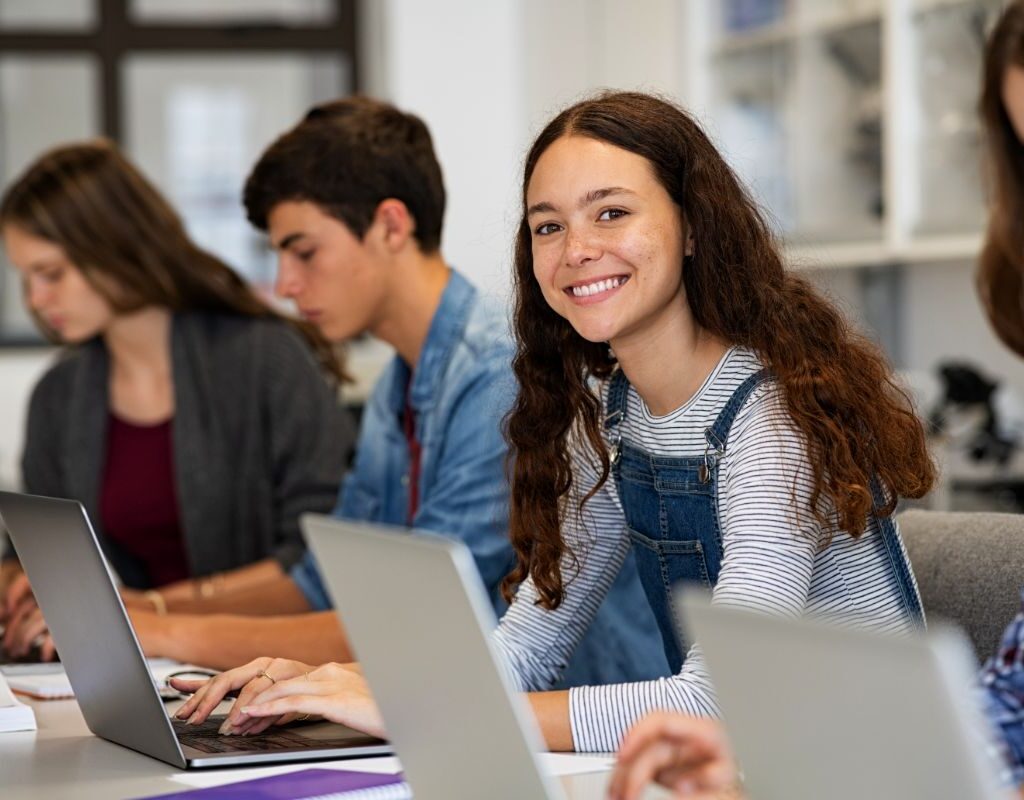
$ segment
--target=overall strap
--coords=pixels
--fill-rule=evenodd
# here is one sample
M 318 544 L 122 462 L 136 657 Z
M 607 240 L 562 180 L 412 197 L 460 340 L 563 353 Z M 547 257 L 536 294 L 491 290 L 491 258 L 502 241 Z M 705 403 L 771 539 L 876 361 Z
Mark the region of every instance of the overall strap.
M 771 373 L 765 368 L 748 377 L 734 392 L 711 427 L 705 429 L 705 434 L 709 447 L 714 449 L 719 455 L 725 451 L 729 432 L 737 414 L 752 392 L 762 383 L 771 378 Z
M 605 412 L 604 425 L 605 430 L 609 430 L 619 425 L 624 418 L 627 404 L 629 382 L 620 367 L 612 375 L 609 380 L 609 387 Z
M 891 516 L 887 517 L 877 516 L 880 532 L 885 550 L 897 582 L 906 610 L 916 625 L 923 628 L 925 624 L 924 613 L 919 594 L 914 581 L 907 556 L 901 544 L 895 523 Z M 871 482 L 871 486 L 874 510 L 879 511 L 885 504 L 886 499 L 880 483 L 876 475 Z

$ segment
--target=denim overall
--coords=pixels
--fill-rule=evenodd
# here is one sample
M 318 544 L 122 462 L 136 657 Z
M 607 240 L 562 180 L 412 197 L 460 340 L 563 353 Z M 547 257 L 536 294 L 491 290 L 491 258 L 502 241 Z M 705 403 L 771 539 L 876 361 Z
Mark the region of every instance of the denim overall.
M 764 369 L 746 379 L 731 396 L 712 426 L 705 430 L 706 445 L 704 456 L 678 457 L 651 455 L 617 435 L 610 450 L 612 469 L 636 558 L 640 579 L 659 626 L 666 655 L 673 672 L 679 672 L 690 644 L 681 639 L 682 632 L 673 601 L 673 587 L 680 581 L 695 582 L 710 588 L 717 583 L 723 555 L 721 530 L 718 515 L 719 462 L 726 450 L 732 422 L 752 391 L 771 376 Z M 893 521 L 890 517 L 878 518 L 884 546 L 901 593 L 907 614 L 919 624 L 924 622 L 919 598 Z M 625 417 L 629 384 L 621 369 L 611 377 L 604 427 L 608 432 L 618 427 Z M 876 507 L 880 505 L 881 493 L 873 486 Z

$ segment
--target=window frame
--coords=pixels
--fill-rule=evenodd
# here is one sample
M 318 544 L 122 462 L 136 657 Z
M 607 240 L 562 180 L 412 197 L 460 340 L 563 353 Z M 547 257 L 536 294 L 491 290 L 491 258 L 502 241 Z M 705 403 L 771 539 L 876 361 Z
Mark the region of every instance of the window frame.
M 358 26 L 358 0 L 331 0 L 334 7 L 333 19 L 328 22 L 294 25 L 273 21 L 237 24 L 214 21 L 206 24 L 139 22 L 130 17 L 127 0 L 96 0 L 97 21 L 93 27 L 76 30 L 0 29 L 0 53 L 11 56 L 72 54 L 92 56 L 97 66 L 98 83 L 95 93 L 101 135 L 121 144 L 127 126 L 125 102 L 126 90 L 124 65 L 129 57 L 141 54 L 186 55 L 286 54 L 319 52 L 339 56 L 347 79 L 357 93 L 360 89 Z M 53 347 L 44 339 L 6 332 L 0 323 L 0 348 Z M 0 290 L 13 285 L 4 275 L 4 285 Z

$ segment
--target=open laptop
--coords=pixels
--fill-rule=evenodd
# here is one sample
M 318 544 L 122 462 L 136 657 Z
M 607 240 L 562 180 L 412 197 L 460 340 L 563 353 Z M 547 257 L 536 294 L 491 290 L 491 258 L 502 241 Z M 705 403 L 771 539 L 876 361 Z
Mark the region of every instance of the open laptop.
M 216 733 L 222 718 L 212 718 L 200 727 L 169 719 L 84 508 L 74 501 L 0 492 L 0 516 L 7 528 L 61 656 L 63 664 L 89 729 L 96 735 L 181 768 L 217 768 L 229 765 L 360 757 L 391 754 L 388 744 L 343 726 L 328 724 L 286 727 L 253 737 L 225 737 Z
M 558 783 L 544 771 L 537 754 L 543 749 L 534 717 L 502 667 L 489 637 L 497 623 L 471 554 L 463 543 L 432 534 L 407 531 L 307 514 L 299 521 L 355 649 L 415 798 L 512 800 L 564 798 L 563 783 L 573 796 L 602 797 L 607 774 L 578 775 Z
M 676 595 L 690 635 L 703 650 L 750 797 L 764 800 L 864 800 L 868 798 L 899 798 L 905 800 L 1006 800 L 995 779 L 996 764 L 990 750 L 990 734 L 972 703 L 973 658 L 969 644 L 956 630 L 936 624 L 925 634 L 901 638 L 804 619 L 779 618 L 711 604 L 706 592 L 684 587 Z

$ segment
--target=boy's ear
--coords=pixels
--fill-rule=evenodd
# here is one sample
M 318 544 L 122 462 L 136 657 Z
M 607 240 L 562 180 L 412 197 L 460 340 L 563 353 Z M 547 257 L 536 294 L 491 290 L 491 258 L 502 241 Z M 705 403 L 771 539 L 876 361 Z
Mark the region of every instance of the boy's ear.
M 394 252 L 403 249 L 415 233 L 415 222 L 407 207 L 402 201 L 393 198 L 389 198 L 384 200 L 377 206 L 371 227 L 377 230 L 386 248 Z

